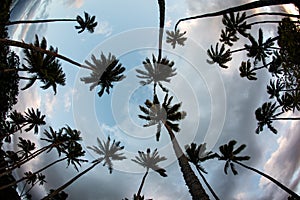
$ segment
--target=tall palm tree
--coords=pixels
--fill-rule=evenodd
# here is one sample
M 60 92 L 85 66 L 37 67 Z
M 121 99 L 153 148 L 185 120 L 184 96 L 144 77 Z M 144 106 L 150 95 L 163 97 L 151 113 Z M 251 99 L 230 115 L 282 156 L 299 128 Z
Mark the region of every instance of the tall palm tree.
M 210 17 L 222 16 L 223 15 L 235 12 L 246 11 L 244 10 L 249 10 L 262 7 L 279 5 L 290 4 L 292 3 L 293 4 L 299 8 L 300 8 L 300 4 L 298 0 L 258 0 L 260 1 L 256 1 L 229 8 L 220 11 L 204 14 L 195 16 L 184 18 L 178 20 L 175 26 L 175 30 L 177 30 L 178 25 L 182 22 L 185 21 L 190 20 L 203 18 Z
M 147 100 L 145 103 L 146 107 L 140 106 L 140 110 L 146 115 L 139 115 L 140 118 L 149 122 L 143 126 L 147 127 L 155 125 L 157 126 L 156 140 L 158 141 L 160 137 L 161 128 L 162 124 L 167 130 L 169 134 L 171 140 L 182 174 L 193 200 L 200 199 L 209 199 L 209 198 L 202 186 L 197 177 L 191 168 L 188 162 L 187 158 L 183 152 L 175 136 L 173 131 L 179 132 L 179 124 L 172 122 L 179 121 L 185 118 L 186 114 L 184 111 L 179 111 L 181 103 L 176 104 L 171 106 L 171 102 L 173 97 L 168 98 L 168 94 L 166 94 L 163 102 L 161 105 L 156 94 L 153 101 Z
M 98 93 L 99 97 L 101 97 L 105 90 L 109 95 L 110 91 L 110 88 L 113 88 L 113 82 L 118 82 L 124 79 L 126 77 L 122 74 L 125 70 L 125 69 L 116 57 L 110 53 L 109 54 L 107 58 L 103 53 L 101 53 L 100 58 L 101 59 L 97 59 L 93 54 L 91 57 L 93 63 L 90 62 L 86 60 L 85 63 L 89 66 L 92 71 L 92 72 L 89 77 L 84 77 L 80 80 L 87 84 L 91 84 L 90 89 L 91 90 L 93 90 L 96 86 L 100 85 L 101 89 Z
M 24 78 L 29 80 L 28 84 L 21 90 L 24 90 L 32 86 L 36 80 L 40 80 L 44 85 L 40 87 L 43 89 L 47 89 L 50 87 L 52 87 L 56 95 L 56 90 L 57 84 L 61 85 L 65 85 L 65 75 L 58 60 L 51 56 L 42 54 L 44 53 L 37 52 L 33 50 L 24 49 L 25 59 L 29 65 L 27 66 L 23 65 L 23 69 L 29 73 L 34 75 L 29 78 Z M 33 45 L 39 48 L 43 49 L 47 49 L 47 42 L 44 37 L 40 43 L 37 34 L 35 37 L 35 41 Z M 49 51 L 56 53 L 58 50 L 50 46 Z M 22 76 L 20 79 L 24 79 Z
M 96 166 L 103 161 L 104 161 L 103 166 L 108 165 L 109 172 L 112 173 L 113 167 L 112 161 L 115 160 L 122 160 L 127 158 L 124 155 L 123 157 L 123 153 L 118 153 L 124 149 L 124 146 L 120 146 L 120 142 L 118 141 L 113 140 L 112 144 L 109 136 L 106 142 L 104 140 L 103 142 L 98 138 L 97 137 L 98 146 L 91 146 L 93 147 L 88 146 L 89 149 L 93 150 L 96 154 L 100 155 L 100 157 L 93 161 L 91 166 L 80 173 L 71 179 L 63 185 L 55 190 L 54 190 L 48 195 L 41 200 L 49 200 L 62 191 L 66 188 L 83 175 L 85 174 Z
M 95 18 L 97 17 L 93 16 L 91 17 L 88 13 L 84 12 L 84 20 L 81 16 L 77 15 L 76 19 L 54 19 L 36 20 L 24 20 L 14 21 L 10 21 L 4 24 L 7 26 L 19 24 L 30 24 L 40 23 L 59 22 L 64 22 L 73 21 L 77 21 L 79 25 L 74 27 L 77 29 L 82 29 L 78 31 L 78 33 L 82 33 L 84 30 L 88 30 L 91 33 L 93 33 L 96 26 L 97 26 L 97 22 L 95 22 Z
M 228 142 L 228 144 L 221 145 L 219 148 L 221 154 L 217 154 L 219 160 L 223 160 L 226 161 L 224 168 L 224 171 L 226 175 L 229 166 L 229 164 L 234 175 L 237 175 L 238 173 L 236 169 L 234 164 L 237 164 L 241 166 L 257 173 L 268 179 L 274 183 L 293 197 L 300 200 L 300 196 L 285 186 L 281 183 L 270 176 L 254 168 L 248 166 L 240 162 L 241 161 L 249 160 L 251 156 L 238 156 L 238 154 L 246 148 L 246 145 L 244 144 L 235 149 L 234 146 L 238 143 L 234 140 L 232 140 Z
M 138 151 L 139 156 L 135 156 L 135 159 L 132 159 L 133 162 L 135 162 L 145 168 L 146 168 L 146 171 L 142 179 L 140 186 L 136 195 L 136 198 L 141 198 L 141 192 L 145 182 L 147 176 L 150 168 L 158 173 L 162 176 L 165 177 L 167 176 L 166 171 L 165 169 L 159 167 L 158 164 L 158 163 L 162 161 L 167 160 L 167 158 L 163 156 L 159 156 L 157 149 L 154 150 L 151 155 L 151 151 L 148 147 L 145 154 L 143 151 Z
M 201 163 L 211 159 L 217 158 L 215 153 L 214 155 L 212 151 L 207 152 L 206 149 L 206 143 L 202 144 L 201 143 L 198 147 L 196 143 L 191 143 L 190 145 L 186 145 L 185 148 L 187 157 L 189 161 L 190 162 L 195 166 L 199 174 L 210 191 L 216 200 L 219 200 L 219 198 L 210 185 L 207 181 L 203 174 L 203 173 L 207 174 L 207 172 L 201 164 Z

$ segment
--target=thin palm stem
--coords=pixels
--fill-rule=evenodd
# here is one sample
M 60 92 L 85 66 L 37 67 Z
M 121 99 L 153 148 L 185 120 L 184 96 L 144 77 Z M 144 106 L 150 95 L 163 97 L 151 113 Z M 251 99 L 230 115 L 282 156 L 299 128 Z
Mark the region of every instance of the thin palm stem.
M 265 21 L 260 21 L 254 22 L 247 24 L 250 26 L 259 24 L 270 23 L 281 23 L 282 21 L 267 20 Z M 289 21 L 292 23 L 300 23 L 299 21 Z
M 206 185 L 210 191 L 213 196 L 214 196 L 215 200 L 220 200 L 217 195 L 214 191 L 210 185 L 207 181 L 206 179 L 200 170 L 198 166 L 196 166 L 196 168 L 199 174 Z
M 39 47 L 37 47 L 31 44 L 28 44 L 26 43 L 13 40 L 6 39 L 0 38 L 0 44 L 4 44 L 5 45 L 19 47 L 24 49 L 28 49 L 32 50 L 49 55 L 54 57 L 59 58 L 70 63 L 79 67 L 82 68 L 93 70 L 93 69 L 87 66 L 81 64 L 64 56 L 59 54 L 52 51 L 47 50 Z
M 159 23 L 159 28 L 160 26 L 159 33 L 159 47 L 158 52 L 159 50 L 158 55 L 158 61 L 160 61 L 162 57 L 162 43 L 164 30 L 165 16 L 165 0 L 158 0 L 159 8 L 159 16 L 160 14 Z
M 48 19 L 44 20 L 27 20 L 11 21 L 4 24 L 7 26 L 19 24 L 29 24 L 42 23 L 57 22 L 63 22 L 76 21 L 76 19 Z
M 88 168 L 80 173 L 70 180 L 60 187 L 58 188 L 50 194 L 42 199 L 43 200 L 48 200 L 52 198 L 52 197 L 56 195 L 63 190 L 69 186 L 75 181 L 83 175 L 92 169 L 102 161 L 103 160 L 99 160 L 97 161 L 92 165 Z
M 143 186 L 144 186 L 145 180 L 148 174 L 149 171 L 148 167 L 143 177 L 139 188 L 137 193 L 137 197 L 140 197 Z
M 291 17 L 300 18 L 300 15 L 291 14 L 287 13 L 277 12 L 270 12 L 272 13 L 268 12 L 260 12 L 262 13 L 257 13 L 246 16 L 245 19 L 246 19 L 262 15 L 273 15 L 280 16 Z
M 278 1 L 270 0 L 259 0 L 261 1 L 256 1 L 233 7 L 219 11 L 195 16 L 184 18 L 178 20 L 175 26 L 175 31 L 176 31 L 179 24 L 184 21 L 190 20 L 203 18 L 207 17 L 211 17 L 222 16 L 229 13 L 238 12 L 242 11 L 249 10 L 261 7 L 279 5 L 284 4 L 288 4 L 296 2 L 295 0 L 276 0 Z
M 300 196 L 294 192 L 278 181 L 272 177 L 267 174 L 264 173 L 256 169 L 249 166 L 245 165 L 242 163 L 238 161 L 232 160 L 233 162 L 238 164 L 243 167 L 253 171 L 263 176 L 268 179 L 274 183 L 289 194 L 293 196 L 294 198 L 299 199 L 300 199 Z
M 198 199 L 204 200 L 208 200 L 209 198 L 200 182 L 194 172 L 190 166 L 187 158 L 180 147 L 174 134 L 171 128 L 164 122 L 165 123 L 163 123 L 169 134 L 170 138 L 172 142 L 173 148 L 175 152 L 176 157 L 177 157 L 180 168 L 183 175 L 183 177 L 191 195 L 193 200 L 200 200 Z
M 296 118 L 290 117 L 288 118 L 270 118 L 273 120 L 300 120 L 300 117 L 294 117 Z

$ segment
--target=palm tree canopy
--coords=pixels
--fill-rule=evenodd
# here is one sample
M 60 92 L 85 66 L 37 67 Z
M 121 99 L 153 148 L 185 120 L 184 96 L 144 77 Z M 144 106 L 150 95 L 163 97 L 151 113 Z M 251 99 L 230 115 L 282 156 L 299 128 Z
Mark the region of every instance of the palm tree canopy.
M 117 143 L 114 139 L 112 143 L 111 144 L 111 139 L 108 135 L 108 138 L 106 142 L 104 140 L 103 142 L 98 138 L 97 137 L 98 146 L 88 146 L 87 148 L 92 150 L 97 154 L 101 156 L 97 159 L 92 162 L 102 162 L 104 159 L 104 163 L 103 166 L 107 165 L 110 173 L 112 173 L 113 167 L 112 160 L 122 160 L 127 158 L 124 156 L 123 155 L 123 151 L 122 153 L 118 153 L 124 149 L 124 146 L 120 146 L 120 142 L 118 141 Z
M 45 115 L 42 115 L 38 108 L 37 110 L 36 108 L 36 112 L 33 108 L 29 109 L 29 107 L 26 113 L 25 111 L 25 120 L 29 125 L 29 127 L 24 130 L 27 132 L 33 129 L 34 129 L 34 133 L 37 134 L 38 132 L 38 127 L 46 124 L 45 119 Z
M 182 111 L 180 112 L 179 110 L 181 106 L 181 103 L 176 103 L 178 104 L 171 105 L 171 102 L 173 98 L 173 96 L 169 97 L 167 92 L 164 99 L 164 101 L 161 105 L 156 94 L 154 96 L 153 101 L 148 100 L 147 99 L 145 103 L 146 107 L 142 106 L 139 106 L 140 110 L 146 115 L 138 115 L 140 119 L 141 118 L 149 122 L 143 126 L 145 127 L 149 127 L 150 126 L 157 125 L 157 127 L 156 140 L 159 141 L 161 129 L 162 124 L 165 124 L 169 126 L 173 131 L 178 132 L 180 131 L 179 125 L 178 123 L 174 123 L 172 122 L 179 121 L 185 118 L 186 114 L 186 112 Z
M 151 155 L 151 150 L 148 148 L 146 151 L 146 153 L 142 151 L 138 151 L 139 156 L 135 156 L 135 159 L 132 159 L 132 161 L 148 169 L 151 169 L 155 171 L 161 175 L 161 176 L 165 177 L 167 176 L 166 171 L 165 169 L 159 167 L 158 164 L 158 163 L 162 161 L 167 160 L 167 158 L 163 156 L 159 156 L 158 151 L 157 149 L 154 150 Z
M 255 73 L 253 68 L 252 68 L 250 60 L 246 61 L 248 62 L 242 62 L 240 68 L 239 66 L 240 75 L 241 77 L 245 77 L 249 80 L 257 80 L 256 73 L 256 71 Z
M 23 69 L 27 71 L 29 74 L 33 74 L 28 83 L 22 90 L 24 90 L 32 86 L 36 80 L 40 80 L 44 85 L 41 86 L 42 89 L 47 89 L 52 86 L 55 95 L 56 93 L 57 84 L 61 85 L 65 85 L 65 74 L 62 69 L 58 59 L 57 60 L 54 56 L 46 55 L 43 53 L 28 49 L 24 49 L 25 59 L 28 65 L 26 67 L 23 63 Z M 37 35 L 35 35 L 35 41 L 33 45 L 46 50 L 47 48 L 47 40 L 43 37 L 41 44 Z M 55 49 L 50 45 L 49 51 L 56 53 L 58 52 L 57 48 Z
M 186 31 L 182 33 L 181 34 L 179 29 L 175 30 L 177 31 L 168 31 L 167 29 L 166 33 L 167 35 L 166 42 L 171 44 L 173 48 L 173 50 L 176 46 L 176 44 L 183 46 L 184 46 L 184 42 L 188 39 L 186 37 L 182 37 L 186 34 Z
M 202 171 L 202 172 L 207 173 L 203 167 L 202 168 L 201 163 L 207 160 L 216 158 L 218 156 L 211 151 L 206 152 L 206 143 L 200 144 L 198 147 L 196 143 L 192 143 L 189 145 L 185 145 L 186 154 L 189 161 L 190 162 L 192 163 Z
M 91 57 L 93 63 L 90 62 L 86 60 L 85 63 L 91 67 L 92 71 L 92 72 L 89 77 L 84 77 L 80 80 L 87 84 L 91 84 L 90 89 L 91 90 L 93 90 L 96 86 L 100 85 L 101 89 L 98 93 L 98 94 L 101 98 L 105 90 L 109 95 L 110 91 L 110 88 L 113 88 L 113 82 L 118 82 L 124 79 L 126 77 L 122 74 L 125 70 L 125 66 L 124 68 L 121 63 L 117 60 L 115 56 L 110 53 L 109 53 L 108 57 L 105 57 L 103 53 L 101 51 L 100 59 L 96 59 L 96 58 L 93 54 Z
M 219 48 L 219 43 L 217 43 L 214 50 L 212 45 L 211 44 L 211 48 L 207 50 L 207 53 L 211 60 L 206 59 L 208 63 L 211 64 L 217 63 L 220 67 L 225 68 L 229 68 L 225 64 L 231 60 L 232 60 L 231 53 L 230 54 L 230 49 L 226 50 L 225 51 L 225 46 L 223 43 L 220 49 Z
M 247 147 L 245 146 L 247 145 L 243 144 L 234 150 L 235 143 L 236 145 L 238 141 L 232 140 L 227 143 L 229 144 L 225 144 L 219 147 L 219 150 L 221 154 L 215 154 L 217 155 L 219 160 L 223 160 L 226 161 L 224 168 L 224 171 L 226 175 L 229 167 L 229 164 L 234 175 L 237 175 L 238 173 L 236 169 L 235 168 L 234 163 L 231 162 L 234 161 L 242 161 L 249 160 L 250 158 L 250 156 L 239 156 L 237 155 Z
M 262 106 L 257 109 L 256 108 L 255 115 L 258 122 L 258 126 L 256 130 L 256 132 L 257 134 L 263 131 L 263 127 L 266 125 L 275 135 L 277 132 L 277 131 L 272 125 L 272 118 L 273 118 L 278 107 L 277 108 L 276 103 L 269 102 L 265 102 Z
M 93 16 L 91 17 L 88 13 L 84 12 L 84 18 L 86 19 L 84 19 L 80 16 L 78 15 L 76 18 L 76 19 L 79 24 L 79 25 L 74 27 L 77 29 L 81 29 L 77 32 L 79 33 L 81 33 L 85 30 L 87 30 L 91 33 L 93 33 L 96 26 L 97 26 L 97 22 L 95 22 L 95 18 L 97 17 Z

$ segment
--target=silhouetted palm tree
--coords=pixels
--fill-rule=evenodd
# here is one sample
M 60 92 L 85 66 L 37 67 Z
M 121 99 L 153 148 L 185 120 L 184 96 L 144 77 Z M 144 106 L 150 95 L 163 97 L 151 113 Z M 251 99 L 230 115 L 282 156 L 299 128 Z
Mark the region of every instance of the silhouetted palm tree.
M 80 26 L 75 26 L 76 29 L 82 29 L 78 31 L 78 33 L 82 33 L 84 30 L 88 30 L 91 33 L 93 33 L 96 26 L 97 26 L 97 22 L 95 22 L 95 16 L 93 16 L 91 17 L 88 13 L 84 12 L 84 19 L 80 16 L 79 15 L 75 18 L 77 19 L 54 19 L 36 20 L 23 20 L 7 22 L 5 25 L 7 26 L 11 25 L 20 24 L 29 24 L 40 23 L 59 22 L 77 21 L 79 25 Z
M 161 105 L 155 93 L 153 101 L 147 100 L 145 103 L 146 107 L 140 106 L 141 111 L 146 115 L 139 115 L 140 118 L 149 122 L 143 126 L 147 127 L 153 125 L 157 125 L 156 141 L 160 139 L 161 126 L 164 125 L 168 132 L 172 142 L 173 148 L 177 157 L 179 165 L 185 181 L 193 200 L 200 199 L 209 199 L 209 198 L 202 186 L 197 177 L 191 168 L 188 162 L 187 158 L 183 152 L 175 136 L 173 131 L 178 132 L 179 130 L 179 124 L 172 123 L 175 121 L 179 121 L 185 117 L 186 113 L 183 111 L 179 111 L 181 104 L 179 103 L 172 106 L 171 103 L 173 97 L 168 98 L 168 94 L 165 95 L 164 101 Z
M 217 63 L 220 67 L 225 68 L 229 68 L 225 64 L 231 60 L 232 60 L 230 49 L 226 50 L 225 51 L 225 46 L 223 43 L 220 49 L 220 51 L 218 47 L 219 43 L 217 43 L 215 49 L 215 51 L 212 46 L 211 44 L 211 48 L 207 50 L 207 53 L 211 60 L 207 60 L 208 63 L 211 64 Z
M 154 93 L 156 93 L 155 90 L 157 83 L 161 87 L 163 91 L 167 91 L 167 89 L 166 88 L 162 86 L 162 82 L 170 82 L 172 77 L 176 75 L 176 68 L 173 68 L 174 64 L 174 62 L 167 59 L 166 57 L 160 60 L 156 60 L 155 56 L 153 54 L 152 57 L 152 63 L 148 57 L 144 62 L 143 60 L 143 65 L 145 69 L 145 71 L 138 69 L 136 69 L 137 74 L 138 72 L 137 78 L 146 79 L 139 82 L 143 85 L 151 84 L 153 81 L 154 85 Z
M 186 37 L 182 37 L 186 34 L 186 31 L 182 33 L 181 34 L 179 30 L 173 31 L 168 31 L 167 29 L 166 33 L 167 35 L 166 42 L 171 44 L 173 48 L 173 50 L 176 46 L 176 44 L 183 46 L 184 46 L 184 42 L 188 39 Z
M 146 168 L 146 171 L 142 179 L 140 186 L 136 195 L 137 199 L 141 197 L 141 192 L 145 182 L 145 180 L 148 174 L 149 170 L 150 169 L 154 170 L 162 176 L 165 177 L 167 176 L 166 171 L 165 169 L 159 167 L 158 164 L 158 163 L 162 161 L 167 160 L 167 158 L 163 156 L 159 156 L 157 149 L 154 150 L 151 155 L 151 150 L 148 148 L 145 154 L 143 151 L 138 151 L 139 156 L 135 156 L 135 157 L 136 158 L 131 160 L 133 161 L 145 168 Z
M 27 60 L 28 66 L 23 65 L 23 69 L 27 71 L 29 74 L 33 74 L 33 76 L 29 78 L 25 78 L 29 80 L 28 84 L 21 90 L 24 90 L 32 86 L 36 80 L 40 80 L 44 85 L 40 87 L 43 89 L 47 89 L 50 87 L 54 88 L 53 89 L 55 94 L 56 94 L 56 90 L 57 84 L 61 85 L 65 85 L 65 75 L 58 60 L 53 57 L 54 56 L 44 55 L 43 53 L 32 50 L 24 49 L 25 58 L 26 62 Z M 37 35 L 36 34 L 35 39 L 34 46 L 43 49 L 47 49 L 47 42 L 45 38 L 43 38 L 40 44 L 39 39 Z M 57 53 L 58 50 L 53 48 L 54 47 L 50 46 L 49 51 L 56 53 Z M 21 79 L 24 77 L 20 77 Z
M 201 163 L 211 159 L 213 159 L 217 157 L 212 151 L 207 152 L 206 149 L 206 143 L 202 144 L 201 143 L 198 147 L 195 143 L 191 143 L 190 145 L 186 145 L 185 148 L 187 157 L 189 161 L 190 162 L 195 166 L 199 174 L 210 191 L 216 200 L 220 200 L 219 199 L 217 195 L 214 191 L 210 185 L 207 181 L 203 174 L 203 173 L 207 173 L 203 166 L 201 166 Z
M 231 37 L 235 39 L 230 41 L 235 42 L 238 38 L 236 35 L 237 32 L 245 37 L 248 37 L 249 34 L 246 31 L 252 28 L 248 25 L 246 21 L 246 14 L 244 11 L 240 17 L 240 13 L 235 14 L 231 12 L 232 13 L 226 14 L 224 14 L 223 17 L 222 21 L 225 26 L 225 30 L 231 34 L 229 35 L 234 35 L 237 37 Z
M 240 68 L 239 66 L 240 75 L 241 77 L 245 77 L 249 80 L 257 80 L 256 74 L 255 70 L 257 69 L 253 68 L 252 68 L 250 60 L 246 61 L 248 62 L 242 62 Z
M 117 60 L 115 56 L 110 53 L 109 54 L 106 58 L 102 52 L 99 59 L 95 59 L 97 58 L 93 55 L 91 57 L 93 64 L 86 60 L 85 63 L 91 68 L 92 72 L 89 77 L 84 77 L 80 79 L 82 81 L 87 84 L 91 84 L 90 89 L 91 90 L 93 90 L 96 86 L 100 85 L 101 89 L 98 93 L 98 94 L 101 98 L 105 90 L 109 95 L 110 91 L 110 88 L 113 88 L 113 82 L 118 82 L 124 79 L 126 77 L 122 74 L 125 70 L 125 67 L 122 67 L 122 64 Z
M 88 148 L 92 150 L 97 154 L 100 156 L 100 157 L 93 161 L 91 166 L 77 175 L 66 183 L 60 187 L 55 190 L 54 190 L 47 196 L 42 199 L 43 200 L 49 200 L 62 191 L 66 188 L 83 175 L 92 169 L 97 165 L 103 161 L 105 161 L 104 162 L 103 166 L 107 164 L 108 166 L 109 172 L 112 173 L 113 167 L 112 160 L 122 160 L 127 158 L 122 154 L 124 153 L 118 153 L 124 149 L 124 146 L 120 146 L 120 142 L 116 142 L 114 139 L 112 143 L 111 144 L 111 140 L 109 136 L 106 142 L 101 142 L 99 138 L 97 138 L 98 146 L 91 146 L 93 147 L 88 146 Z
M 246 145 L 244 144 L 235 149 L 234 146 L 238 143 L 234 140 L 230 140 L 228 144 L 225 144 L 219 147 L 219 148 L 221 155 L 217 154 L 219 159 L 219 160 L 223 160 L 226 161 L 224 169 L 225 174 L 227 174 L 227 171 L 229 166 L 229 164 L 234 175 L 235 175 L 239 174 L 235 168 L 234 164 L 238 164 L 239 165 L 255 172 L 259 174 L 268 179 L 274 183 L 289 194 L 293 196 L 295 198 L 300 200 L 300 196 L 270 176 L 254 168 L 248 166 L 240 162 L 241 161 L 249 160 L 251 156 L 238 156 L 238 154 L 246 148 Z

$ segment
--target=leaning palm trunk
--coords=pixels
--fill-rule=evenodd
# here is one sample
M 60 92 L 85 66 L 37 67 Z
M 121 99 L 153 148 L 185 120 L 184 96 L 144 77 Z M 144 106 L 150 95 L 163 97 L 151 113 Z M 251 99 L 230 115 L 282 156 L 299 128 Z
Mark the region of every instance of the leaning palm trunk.
M 45 20 L 26 20 L 14 21 L 8 22 L 5 24 L 6 26 L 20 24 L 29 24 L 42 23 L 57 22 L 63 22 L 74 21 L 78 21 L 75 19 L 49 19 Z
M 166 128 L 168 132 L 172 142 L 173 148 L 177 157 L 180 168 L 183 175 L 183 177 L 191 195 L 193 200 L 208 200 L 209 198 L 194 172 L 191 168 L 190 166 L 187 158 L 181 149 L 172 130 L 171 129 L 165 122 L 164 125 Z
M 258 8 L 268 6 L 273 6 L 278 5 L 289 4 L 293 3 L 294 4 L 299 8 L 300 3 L 298 1 L 300 0 L 258 0 L 260 1 L 256 1 L 233 7 L 216 12 L 200 15 L 184 18 L 180 19 L 176 24 L 175 26 L 175 30 L 177 30 L 177 28 L 180 22 L 194 19 L 198 19 L 207 17 L 211 17 L 222 16 L 222 15 L 230 13 L 243 11 Z
M 213 196 L 214 196 L 215 200 L 219 200 L 218 196 L 216 194 L 210 185 L 207 181 L 203 174 L 201 172 L 199 168 L 197 167 L 196 167 L 199 174 L 206 185 L 210 191 Z
M 144 184 L 145 182 L 145 180 L 148 174 L 149 169 L 148 168 L 142 179 L 142 181 L 140 185 L 139 189 L 137 193 L 137 194 L 138 199 L 141 195 L 141 192 Z
M 233 162 L 238 164 L 243 167 L 253 171 L 263 176 L 268 179 L 274 183 L 289 194 L 294 198 L 296 199 L 300 199 L 300 196 L 294 192 L 278 181 L 272 177 L 256 169 L 243 164 L 243 163 L 236 161 L 232 160 Z
M 165 13 L 165 0 L 158 0 L 159 8 L 159 16 L 160 14 L 159 21 L 159 46 L 158 61 L 160 61 L 162 56 L 162 42 L 164 29 Z
M 41 48 L 35 46 L 31 44 L 28 44 L 26 43 L 13 40 L 6 39 L 0 38 L 0 44 L 11 46 L 19 47 L 24 49 L 28 49 L 32 50 L 49 55 L 54 57 L 59 58 L 68 62 L 79 67 L 88 69 L 93 70 L 93 69 L 87 66 L 81 64 L 64 56 L 54 52 Z
M 42 199 L 43 200 L 47 200 L 51 199 L 51 198 L 59 193 L 69 186 L 75 181 L 83 175 L 92 169 L 102 161 L 103 160 L 99 160 L 97 161 L 91 166 L 77 175 L 66 183 L 60 187 L 58 188 L 47 196 Z

